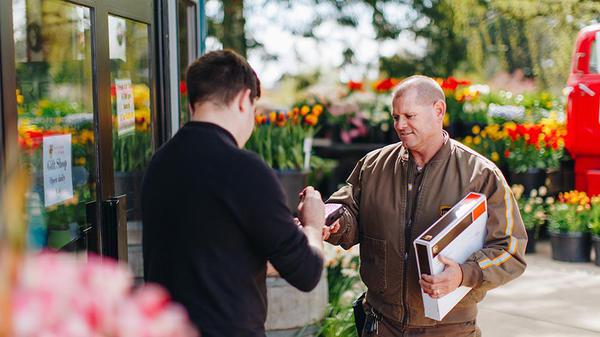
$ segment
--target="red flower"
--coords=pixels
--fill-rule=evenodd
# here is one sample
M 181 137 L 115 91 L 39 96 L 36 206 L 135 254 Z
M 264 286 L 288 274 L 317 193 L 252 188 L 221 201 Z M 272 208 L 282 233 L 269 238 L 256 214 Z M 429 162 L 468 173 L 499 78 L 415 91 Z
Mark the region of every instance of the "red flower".
M 504 153 L 505 158 L 509 158 L 510 154 L 510 152 L 507 148 Z
M 510 138 L 513 142 L 516 140 L 517 140 L 517 131 L 514 129 L 512 129 L 506 128 L 506 132 Z
M 185 94 L 187 93 L 187 89 L 186 82 L 184 81 L 180 81 L 179 88 L 181 94 Z
M 455 89 L 459 86 L 471 85 L 471 82 L 467 80 L 458 80 L 451 76 L 446 79 L 443 80 L 441 84 L 442 89 L 452 91 L 457 90 Z
M 111 97 L 116 97 L 116 88 L 115 84 L 112 84 L 110 89 Z
M 361 82 L 349 81 L 347 85 L 348 89 L 351 91 L 362 91 L 363 89 L 363 83 Z
M 391 78 L 387 78 L 376 83 L 375 86 L 375 90 L 379 92 L 386 92 L 391 90 L 398 82 L 399 84 L 399 80 Z

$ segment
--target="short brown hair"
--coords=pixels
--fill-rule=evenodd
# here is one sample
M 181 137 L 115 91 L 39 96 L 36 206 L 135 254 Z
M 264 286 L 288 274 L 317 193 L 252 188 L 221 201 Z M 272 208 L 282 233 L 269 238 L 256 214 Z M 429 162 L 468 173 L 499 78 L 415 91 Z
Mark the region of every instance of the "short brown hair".
M 261 93 L 260 88 L 260 82 L 254 70 L 243 57 L 231 50 L 226 49 L 217 51 L 210 52 L 200 57 L 189 66 L 186 73 L 186 78 L 189 101 L 192 106 L 198 102 L 203 103 L 209 101 L 218 104 L 228 105 L 241 90 L 250 89 L 250 99 L 253 100 L 260 97 Z

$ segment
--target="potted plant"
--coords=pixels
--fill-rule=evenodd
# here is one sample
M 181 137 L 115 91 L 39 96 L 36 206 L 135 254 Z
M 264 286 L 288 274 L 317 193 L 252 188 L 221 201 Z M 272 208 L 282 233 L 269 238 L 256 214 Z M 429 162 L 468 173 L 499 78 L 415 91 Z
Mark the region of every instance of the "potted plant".
M 590 200 L 585 192 L 572 191 L 559 194 L 559 200 L 549 207 L 548 217 L 553 259 L 561 261 L 574 262 L 586 262 L 590 261 L 590 234 L 588 228 L 588 221 L 590 205 Z
M 534 253 L 536 242 L 539 236 L 541 226 L 546 219 L 546 211 L 543 197 L 546 193 L 545 187 L 540 187 L 540 190 L 535 189 L 531 191 L 529 197 L 523 197 L 524 186 L 520 185 L 513 185 L 512 189 L 519 206 L 520 211 L 527 234 L 528 238 L 526 249 L 526 253 Z
M 592 235 L 592 242 L 593 248 L 595 252 L 595 264 L 600 267 L 600 196 L 596 196 L 591 198 L 591 207 L 589 215 L 589 225 L 590 231 Z
M 290 210 L 294 211 L 298 203 L 298 193 L 306 186 L 310 167 L 310 155 L 312 148 L 312 138 L 315 133 L 315 127 L 324 108 L 321 104 L 305 105 L 295 107 L 289 111 L 273 111 L 257 115 L 255 128 L 251 137 L 246 145 L 246 149 L 256 152 L 269 166 L 275 170 L 283 186 L 288 198 L 287 203 Z
M 500 155 L 504 153 L 505 147 L 504 139 L 506 138 L 506 133 L 500 124 L 490 124 L 482 128 L 477 125 L 472 127 L 471 131 L 472 135 L 467 136 L 461 141 L 466 145 L 491 160 L 500 168 L 504 168 L 506 164 L 505 156 Z
M 537 188 L 545 184 L 547 163 L 545 156 L 548 146 L 544 140 L 546 136 L 542 136 L 543 126 L 539 124 L 533 124 L 529 123 L 517 124 L 513 122 L 508 122 L 504 124 L 504 128 L 509 136 L 506 140 L 506 146 L 504 154 L 509 171 L 509 179 L 512 184 L 522 184 L 525 188 L 525 193 L 529 193 L 533 189 Z

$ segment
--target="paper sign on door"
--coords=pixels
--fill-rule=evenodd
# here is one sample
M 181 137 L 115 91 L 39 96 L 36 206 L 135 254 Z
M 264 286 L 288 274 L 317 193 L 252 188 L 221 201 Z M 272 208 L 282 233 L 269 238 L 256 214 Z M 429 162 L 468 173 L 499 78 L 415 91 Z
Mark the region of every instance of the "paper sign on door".
M 135 122 L 134 101 L 131 79 L 115 79 L 115 86 L 117 117 L 117 132 L 118 136 L 121 136 L 135 132 Z
M 73 197 L 72 170 L 71 141 L 71 133 L 64 135 L 43 136 L 43 153 L 42 157 L 43 165 L 44 193 L 44 203 L 46 207 L 63 202 Z

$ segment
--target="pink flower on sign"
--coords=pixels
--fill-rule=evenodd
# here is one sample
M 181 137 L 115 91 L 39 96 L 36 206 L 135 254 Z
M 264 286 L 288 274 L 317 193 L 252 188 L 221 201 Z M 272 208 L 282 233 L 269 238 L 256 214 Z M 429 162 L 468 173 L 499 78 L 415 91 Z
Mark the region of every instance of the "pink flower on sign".
M 133 278 L 127 267 L 109 259 L 91 256 L 86 260 L 71 254 L 47 252 L 26 257 L 12 300 L 14 337 L 46 336 L 51 337 L 121 337 L 136 336 L 159 337 L 195 337 L 199 335 L 189 321 L 187 314 L 182 307 L 171 302 L 168 293 L 161 287 L 149 284 L 132 291 Z

